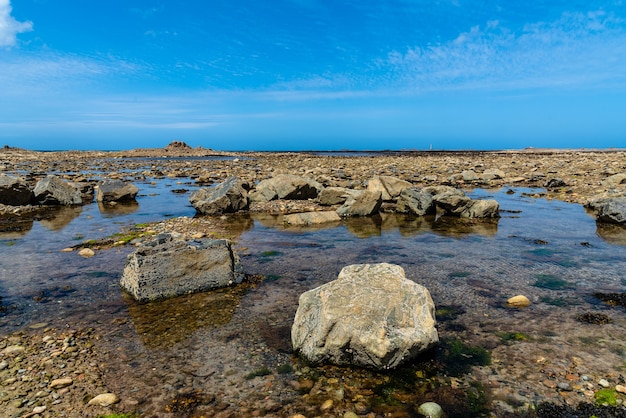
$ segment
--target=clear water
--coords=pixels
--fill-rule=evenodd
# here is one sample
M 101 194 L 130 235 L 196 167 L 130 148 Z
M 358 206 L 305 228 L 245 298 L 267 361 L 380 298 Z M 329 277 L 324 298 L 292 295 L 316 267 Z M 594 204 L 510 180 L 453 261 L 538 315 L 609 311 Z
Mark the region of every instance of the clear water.
M 468 192 L 473 197 L 497 199 L 503 212 L 498 221 L 466 221 L 443 218 L 413 218 L 388 214 L 370 218 L 346 220 L 339 224 L 300 229 L 285 228 L 280 217 L 261 214 L 233 216 L 233 224 L 250 226 L 239 237 L 236 244 L 245 272 L 266 277 L 254 286 L 204 293 L 146 305 L 139 305 L 121 294 L 118 284 L 130 246 L 101 251 L 90 259 L 59 251 L 82 240 L 108 237 L 125 225 L 154 221 L 173 216 L 194 216 L 188 197 L 196 186 L 181 179 L 167 179 L 139 184 L 138 205 L 115 212 L 100 211 L 97 204 L 62 211 L 54 220 L 34 221 L 28 232 L 0 234 L 0 293 L 5 312 L 0 313 L 0 332 L 6 333 L 39 322 L 68 327 L 94 326 L 106 336 L 101 343 L 116 347 L 107 365 L 111 389 L 124 396 L 133 396 L 128 387 L 154 401 L 143 404 L 146 412 L 162 410 L 163 392 L 186 386 L 231 394 L 233 390 L 243 399 L 259 391 L 242 377 L 252 370 L 291 361 L 289 332 L 300 293 L 335 279 L 341 268 L 349 264 L 387 262 L 402 265 L 408 278 L 428 287 L 437 306 L 457 306 L 461 313 L 454 328 L 440 324 L 440 336 L 462 333 L 465 338 L 493 341 L 499 331 L 525 332 L 534 341 L 510 353 L 503 347 L 493 373 L 535 368 L 536 357 L 581 356 L 592 371 L 618 374 L 626 359 L 626 313 L 623 308 L 609 307 L 591 296 L 595 292 L 625 292 L 626 284 L 626 228 L 602 227 L 579 205 L 528 197 L 537 191 L 525 189 Z M 614 320 L 610 325 L 593 326 L 576 321 L 575 314 L 587 311 L 604 312 Z M 506 309 L 505 300 L 519 293 L 527 296 L 534 303 L 525 310 Z M 509 378 L 511 387 L 524 379 L 526 374 Z M 174 382 L 163 387 L 144 384 L 151 381 Z M 191 191 L 182 195 L 170 192 L 181 187 Z M 525 386 L 530 400 L 533 386 Z M 300 396 L 292 389 L 289 396 Z

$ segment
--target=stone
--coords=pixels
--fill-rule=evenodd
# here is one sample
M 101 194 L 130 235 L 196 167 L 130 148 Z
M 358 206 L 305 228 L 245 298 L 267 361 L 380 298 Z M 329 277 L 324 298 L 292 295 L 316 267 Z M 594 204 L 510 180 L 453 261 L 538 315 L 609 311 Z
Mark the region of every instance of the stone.
M 353 265 L 344 267 L 336 280 L 304 293 L 300 297 L 291 333 L 293 349 L 309 361 L 316 364 L 328 362 L 333 364 L 366 367 L 376 369 L 392 369 L 438 343 L 438 336 L 435 326 L 435 307 L 429 292 L 426 288 L 406 278 L 402 267 L 386 263 Z
M 604 388 L 606 388 L 610 387 L 610 383 L 605 379 L 603 378 L 598 381 L 598 384 Z
M 359 193 L 355 193 L 351 194 L 343 205 L 337 209 L 337 213 L 342 217 L 361 216 L 369 216 L 378 213 L 382 204 L 382 195 L 380 191 L 370 191 L 366 190 Z
M 618 198 L 608 199 L 602 204 L 599 207 L 597 215 L 597 221 L 602 222 L 609 223 L 622 224 L 626 223 L 626 197 L 620 197 Z
M 383 201 L 388 201 L 395 200 L 405 188 L 413 187 L 413 184 L 407 181 L 391 176 L 376 176 L 368 181 L 367 188 L 368 191 L 376 192 L 380 192 Z
M 295 226 L 303 226 L 314 225 L 332 222 L 337 222 L 341 221 L 341 217 L 337 213 L 336 211 L 317 211 L 313 212 L 309 212 L 290 214 L 283 216 L 283 222 L 290 225 Z
M 0 174 L 0 204 L 16 206 L 28 205 L 31 201 L 33 194 L 25 180 L 21 178 L 11 176 L 4 174 Z
M 440 405 L 434 402 L 425 402 L 419 406 L 417 412 L 421 415 L 425 417 L 432 418 L 440 418 L 444 416 L 443 411 Z
M 78 253 L 78 255 L 83 257 L 88 258 L 92 257 L 96 254 L 95 253 L 92 249 L 88 248 L 82 248 Z
M 504 172 L 502 170 L 498 169 L 488 169 L 483 172 L 482 176 L 483 180 L 490 181 L 488 180 L 502 179 L 506 176 Z
M 410 214 L 418 216 L 422 216 L 435 213 L 436 208 L 433 202 L 431 194 L 422 189 L 414 187 L 403 189 L 397 200 L 396 211 L 400 213 Z
M 81 192 L 60 178 L 54 175 L 49 175 L 38 181 L 33 191 L 33 199 L 35 203 L 42 205 L 58 205 L 65 206 L 78 205 L 82 204 Z
M 73 380 L 71 378 L 67 377 L 65 378 L 61 378 L 53 380 L 50 382 L 49 387 L 53 389 L 58 389 L 63 388 L 69 386 L 73 384 Z
M 464 182 L 471 182 L 476 181 L 480 179 L 478 175 L 472 170 L 465 170 L 461 172 L 461 177 Z
M 507 305 L 511 307 L 521 308 L 530 306 L 531 302 L 526 296 L 522 295 L 519 295 L 512 297 L 507 300 Z
M 249 200 L 256 202 L 266 202 L 277 199 L 298 200 L 315 199 L 324 186 L 314 180 L 305 177 L 283 174 L 259 182 L 254 191 L 249 194 Z
M 99 202 L 107 203 L 110 202 L 115 202 L 134 201 L 139 190 L 135 185 L 130 182 L 126 182 L 116 179 L 106 179 L 98 184 L 96 199 Z
M 159 234 L 152 240 L 143 242 L 134 253 L 128 255 L 120 283 L 121 287 L 138 301 L 145 302 L 224 287 L 242 282 L 244 276 L 238 256 L 235 252 L 230 241 L 222 240 L 205 239 L 189 241 L 174 238 L 171 234 Z
M 329 400 L 324 401 L 320 407 L 320 411 L 324 412 L 331 409 L 333 405 L 333 400 L 331 399 L 327 399 Z
M 626 184 L 626 173 L 619 173 L 610 176 L 603 180 L 602 183 L 604 186 L 611 187 L 615 187 L 624 184 Z
M 462 212 L 469 208 L 471 205 L 472 200 L 461 191 L 445 191 L 447 192 L 436 194 L 432 198 L 435 205 L 443 210 L 448 215 L 460 216 Z
M 464 210 L 460 212 L 459 216 L 463 218 L 495 218 L 499 217 L 499 204 L 496 200 L 492 199 L 485 199 L 483 200 L 471 200 Z
M 11 356 L 23 353 L 25 351 L 25 347 L 18 345 L 10 345 L 12 346 L 7 346 L 3 351 L 3 355 Z
M 120 402 L 118 396 L 112 393 L 104 393 L 96 396 L 89 401 L 87 405 L 93 405 L 102 406 L 106 407 Z
M 207 215 L 221 215 L 227 213 L 234 213 L 243 210 L 247 210 L 249 206 L 248 192 L 243 188 L 241 181 L 235 177 L 231 177 L 222 183 L 212 188 L 202 188 L 196 191 L 190 196 L 189 200 L 191 204 L 196 210 L 199 213 Z
M 34 414 L 40 414 L 46 410 L 46 406 L 38 406 L 34 408 L 32 412 Z
M 325 187 L 318 195 L 317 200 L 320 205 L 326 206 L 330 206 L 339 204 L 343 204 L 348 198 L 348 189 L 341 187 Z
M 626 386 L 617 384 L 619 385 L 617 385 L 615 386 L 615 390 L 620 393 L 625 394 L 626 394 Z
M 554 188 L 564 187 L 568 184 L 563 180 L 559 178 L 550 178 L 549 180 L 544 183 L 544 187 L 549 189 Z

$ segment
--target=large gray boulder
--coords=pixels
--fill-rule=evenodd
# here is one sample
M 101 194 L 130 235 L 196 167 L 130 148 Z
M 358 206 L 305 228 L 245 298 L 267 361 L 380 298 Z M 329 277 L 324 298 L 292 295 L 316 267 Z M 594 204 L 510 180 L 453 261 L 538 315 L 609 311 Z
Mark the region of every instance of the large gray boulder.
M 11 176 L 4 174 L 0 174 L 0 204 L 16 206 L 26 205 L 30 203 L 33 194 L 26 181 L 21 178 Z
M 619 224 L 626 224 L 626 197 L 617 197 L 619 198 L 608 199 L 598 208 L 597 219 L 600 222 Z
M 372 191 L 366 190 L 364 191 L 354 191 L 349 194 L 347 200 L 341 207 L 337 209 L 337 213 L 342 217 L 363 216 L 369 216 L 378 213 L 382 204 L 382 195 L 380 191 Z
M 317 202 L 321 205 L 325 206 L 329 206 L 341 204 L 345 203 L 348 197 L 349 189 L 341 187 L 326 187 L 320 191 L 317 198 Z
M 254 191 L 249 194 L 249 200 L 256 202 L 267 202 L 278 199 L 295 200 L 303 200 L 316 198 L 323 187 L 321 184 L 309 178 L 293 175 L 285 175 L 278 175 L 272 178 L 261 181 L 256 187 Z
M 616 187 L 626 183 L 626 173 L 619 173 L 608 177 L 602 181 L 602 184 L 609 187 Z
M 222 183 L 212 188 L 203 188 L 196 191 L 190 196 L 189 200 L 191 204 L 199 213 L 209 215 L 220 215 L 226 213 L 234 213 L 239 211 L 248 209 L 249 203 L 247 191 L 243 188 L 242 183 L 237 177 L 231 177 Z
M 460 216 L 462 212 L 466 210 L 471 204 L 471 199 L 462 192 L 452 191 L 446 191 L 446 192 L 434 195 L 432 198 L 435 205 L 444 210 L 445 214 L 456 216 Z
M 145 243 L 133 253 L 128 255 L 120 283 L 121 287 L 139 301 L 144 302 L 151 301 L 219 288 L 242 282 L 244 277 L 238 256 L 234 251 L 230 241 L 207 239 L 188 241 L 175 239 L 171 234 L 160 234 L 153 240 Z
M 465 218 L 495 218 L 499 217 L 499 203 L 495 200 L 491 199 L 477 200 L 472 199 L 460 190 L 452 188 L 437 189 L 433 188 L 429 192 L 440 192 L 432 196 L 432 200 L 435 205 L 444 211 L 444 214 L 454 216 Z
M 346 266 L 339 274 L 337 279 L 301 295 L 292 328 L 292 348 L 309 361 L 317 364 L 327 362 L 339 365 L 352 365 L 377 369 L 395 368 L 403 362 L 408 361 L 438 342 L 438 336 L 435 326 L 435 307 L 429 292 L 425 287 L 405 278 L 404 270 L 400 266 L 384 263 Z
M 130 182 L 126 182 L 116 179 L 106 179 L 98 184 L 96 199 L 99 202 L 107 203 L 110 202 L 115 202 L 134 201 L 139 190 L 135 185 Z
M 33 191 L 33 199 L 37 204 L 46 205 L 58 205 L 65 206 L 78 205 L 82 204 L 82 200 L 80 191 L 62 179 L 54 175 L 49 175 L 37 182 Z
M 368 181 L 367 188 L 368 191 L 377 192 L 378 190 L 381 194 L 383 201 L 388 201 L 395 200 L 401 193 L 405 189 L 413 186 L 410 182 L 391 176 L 376 176 Z
M 402 191 L 397 199 L 396 211 L 400 213 L 422 216 L 435 213 L 435 206 L 432 199 L 432 195 L 424 190 L 416 187 L 412 187 L 402 190 Z

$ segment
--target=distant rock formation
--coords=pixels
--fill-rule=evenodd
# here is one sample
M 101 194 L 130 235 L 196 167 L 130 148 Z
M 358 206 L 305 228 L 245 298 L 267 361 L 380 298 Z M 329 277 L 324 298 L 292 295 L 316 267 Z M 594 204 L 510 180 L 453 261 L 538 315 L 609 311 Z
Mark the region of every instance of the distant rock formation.
M 172 151 L 192 150 L 192 149 L 189 145 L 182 141 L 176 141 L 173 141 L 165 147 L 165 150 L 169 152 L 170 151 Z

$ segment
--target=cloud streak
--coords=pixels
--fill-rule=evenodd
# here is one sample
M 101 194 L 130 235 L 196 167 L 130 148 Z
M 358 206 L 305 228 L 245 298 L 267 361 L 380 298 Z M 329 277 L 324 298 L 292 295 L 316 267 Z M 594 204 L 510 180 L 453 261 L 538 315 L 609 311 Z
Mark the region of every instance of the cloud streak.
M 33 25 L 31 21 L 21 22 L 17 21 L 11 16 L 12 8 L 9 0 L 0 0 L 0 47 L 11 47 L 16 45 L 16 35 L 22 33 L 33 30 Z

